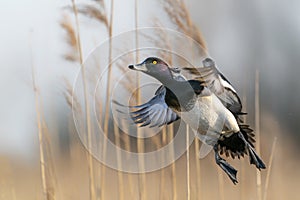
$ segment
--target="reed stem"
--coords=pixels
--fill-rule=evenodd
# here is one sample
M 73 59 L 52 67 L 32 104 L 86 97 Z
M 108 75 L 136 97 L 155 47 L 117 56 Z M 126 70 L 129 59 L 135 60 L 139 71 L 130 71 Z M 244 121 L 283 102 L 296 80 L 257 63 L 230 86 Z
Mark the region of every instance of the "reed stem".
M 261 155 L 260 148 L 260 108 L 259 103 L 260 99 L 259 94 L 259 71 L 260 70 L 256 69 L 255 80 L 255 121 L 256 139 L 256 147 L 255 147 L 258 154 L 259 155 Z M 261 181 L 261 174 L 260 170 L 257 170 L 256 173 L 256 182 L 257 194 L 257 198 L 258 200 L 262 200 L 262 196 Z
M 106 89 L 105 109 L 104 126 L 104 131 L 107 135 L 108 132 L 109 120 L 110 111 L 109 109 L 110 101 L 110 89 L 111 81 L 112 63 L 112 38 L 113 24 L 113 20 L 114 14 L 113 16 L 114 8 L 114 0 L 111 0 L 110 19 L 108 31 L 109 37 L 109 44 L 108 67 L 108 71 Z
M 192 199 L 189 197 L 191 197 L 190 190 L 190 157 L 189 152 L 190 154 L 189 149 L 189 131 L 190 133 L 189 128 L 190 128 L 187 124 L 186 126 L 186 167 L 187 183 L 187 200 L 188 200 Z
M 277 137 L 275 137 L 272 145 L 272 148 L 269 160 L 268 168 L 265 182 L 264 193 L 264 198 L 262 199 L 267 200 L 269 186 L 269 182 L 271 171 L 273 160 L 275 152 L 276 145 L 277 141 Z
M 77 46 L 79 54 L 79 59 L 81 67 L 82 73 L 83 88 L 85 105 L 85 109 L 87 129 L 88 152 L 88 156 L 87 154 L 88 160 L 89 177 L 89 181 L 90 199 L 93 199 L 92 200 L 96 199 L 95 188 L 94 174 L 93 165 L 93 158 L 91 153 L 92 143 L 91 123 L 90 114 L 90 107 L 88 99 L 88 93 L 86 76 L 85 71 L 85 67 L 83 61 L 83 55 L 81 43 L 80 34 L 80 29 L 78 15 L 78 10 L 74 0 L 70 0 L 72 1 L 72 5 L 75 17 L 77 33 L 76 35 L 77 39 Z
M 218 177 L 219 193 L 219 198 L 220 200 L 224 200 L 225 199 L 224 186 L 224 178 L 223 171 L 218 167 L 217 166 Z
M 113 20 L 114 14 L 113 16 L 114 8 L 114 0 L 111 0 L 110 11 L 110 17 L 108 29 L 109 41 L 108 69 L 107 80 L 106 87 L 105 106 L 104 112 L 105 112 L 104 122 L 104 126 L 103 131 L 104 129 L 104 135 L 108 138 L 110 110 L 109 108 L 110 102 L 110 92 L 112 64 L 112 40 L 113 24 Z M 105 177 L 106 173 L 105 172 L 106 166 L 102 165 L 101 183 L 101 187 L 104 187 L 105 183 Z M 104 140 L 103 147 L 103 158 L 104 162 L 106 161 L 107 151 L 107 140 Z M 101 192 L 101 199 L 105 199 L 104 189 L 102 189 Z
M 165 184 L 166 176 L 166 168 L 162 168 L 161 170 L 160 183 L 160 189 L 159 187 L 160 194 L 159 199 L 161 200 L 166 199 L 166 195 L 165 191 L 167 191 L 161 188 L 166 188 L 166 182 Z M 166 127 L 163 127 L 162 132 L 162 140 L 160 148 L 164 146 L 167 142 L 166 138 L 167 132 L 167 131 Z M 165 156 L 168 156 L 164 154 L 162 157 L 162 159 L 165 159 Z M 161 162 L 163 162 L 162 160 Z
M 200 164 L 201 162 L 199 158 L 199 155 L 200 143 L 199 139 L 195 138 L 195 154 L 196 170 L 196 183 L 197 187 L 196 191 L 197 199 L 200 200 L 201 198 L 201 170 L 200 172 L 201 168 Z
M 46 176 L 45 161 L 43 139 L 43 133 L 41 115 L 39 98 L 38 89 L 36 85 L 35 78 L 34 66 L 32 63 L 32 81 L 35 99 L 35 106 L 37 117 L 38 134 L 39 144 L 39 150 L 40 166 L 42 183 L 43 197 L 48 200 L 48 196 L 47 193 L 48 193 Z
M 176 165 L 174 151 L 174 143 L 173 143 L 171 151 L 171 155 L 170 155 L 173 161 L 174 159 L 174 161 L 171 165 L 172 182 L 173 192 L 173 200 L 177 200 L 178 196 L 177 198 L 177 181 L 176 176 L 177 178 L 176 169 Z M 174 136 L 174 126 L 172 123 L 168 128 L 168 132 L 167 132 L 169 136 L 169 142 L 175 138 L 173 138 Z
M 37 87 L 35 76 L 35 71 L 33 61 L 33 57 L 32 48 L 31 48 L 30 49 L 30 55 L 32 70 L 32 84 L 34 92 L 35 102 L 35 107 L 37 115 L 38 136 L 39 142 L 39 147 L 40 165 L 42 184 L 42 188 L 44 199 L 51 200 L 55 200 L 56 196 L 55 197 L 54 182 L 56 183 L 55 175 L 53 171 L 50 169 L 54 170 L 54 168 L 51 153 L 50 151 L 49 140 L 47 133 L 46 126 L 44 120 L 42 109 L 42 102 L 40 98 L 39 97 L 39 91 Z M 31 47 L 31 38 L 30 39 L 30 47 Z M 13 192 L 15 192 L 14 188 L 13 187 Z M 47 164 L 46 166 L 46 162 L 47 160 Z
M 117 148 L 116 157 L 117 155 L 117 162 L 118 170 L 117 172 L 118 176 L 119 198 L 121 200 L 125 199 L 124 198 L 124 183 L 123 174 L 121 170 L 122 170 L 122 161 L 120 149 L 121 148 L 120 141 L 120 136 L 119 129 L 117 125 L 118 124 L 114 122 L 114 128 L 115 140 Z
M 139 198 L 142 200 L 146 199 L 147 197 L 146 191 L 146 186 L 145 163 L 143 157 L 139 157 L 139 184 L 140 182 L 139 187 L 140 187 L 139 192 Z M 138 0 L 135 0 L 135 40 L 136 48 L 137 50 L 139 46 L 138 27 L 138 20 L 139 16 L 138 9 Z M 141 105 L 141 93 L 139 88 L 140 86 L 140 76 L 138 72 L 136 74 L 136 84 L 138 89 L 137 92 L 136 97 L 138 106 L 140 103 Z M 137 148 L 139 153 L 144 153 L 145 146 L 144 145 L 144 140 L 139 137 L 141 139 L 138 139 Z M 136 50 L 136 63 L 140 62 L 139 61 L 139 52 L 140 51 Z M 141 131 L 138 127 L 137 131 L 137 135 L 139 136 L 141 135 Z

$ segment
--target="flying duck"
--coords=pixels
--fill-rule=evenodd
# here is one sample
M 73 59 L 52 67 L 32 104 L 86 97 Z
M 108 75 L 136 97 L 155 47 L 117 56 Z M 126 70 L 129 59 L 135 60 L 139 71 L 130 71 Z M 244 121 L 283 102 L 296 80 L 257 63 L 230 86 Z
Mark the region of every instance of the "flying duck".
M 197 132 L 197 136 L 208 149 L 202 156 L 208 154 L 210 149 L 214 149 L 216 162 L 229 177 L 235 185 L 238 182 L 236 177 L 237 171 L 220 156 L 219 152 L 233 158 L 242 156 L 249 154 L 250 163 L 255 165 L 259 170 L 265 168 L 265 164 L 255 151 L 253 143 L 255 142 L 254 137 L 253 130 L 240 119 L 240 115 L 247 114 L 242 112 L 242 105 L 239 97 L 231 84 L 217 68 L 213 60 L 209 58 L 203 59 L 203 67 L 199 68 L 182 68 L 195 77 L 189 81 L 181 74 L 179 69 L 174 68 L 170 68 L 166 62 L 159 58 L 153 57 L 149 57 L 139 64 L 129 65 L 129 69 L 140 71 L 155 78 L 163 84 L 155 91 L 155 96 L 146 103 L 141 105 L 130 107 L 138 110 L 130 112 L 133 121 L 141 126 L 150 126 L 150 127 L 167 125 L 181 118 L 187 124 Z

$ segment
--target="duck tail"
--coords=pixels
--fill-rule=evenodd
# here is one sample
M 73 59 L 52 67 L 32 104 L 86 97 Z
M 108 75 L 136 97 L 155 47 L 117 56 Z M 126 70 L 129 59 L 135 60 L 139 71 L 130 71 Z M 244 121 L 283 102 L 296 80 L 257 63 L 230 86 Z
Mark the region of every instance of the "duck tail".
M 244 157 L 245 154 L 248 154 L 246 147 L 245 149 L 245 144 L 243 140 L 239 137 L 238 133 L 237 133 L 232 134 L 230 137 L 224 137 L 223 140 L 218 140 L 220 152 L 221 155 L 224 154 L 228 157 L 230 157 L 230 155 L 233 159 L 237 156 L 240 160 L 240 157 Z M 239 124 L 240 132 L 248 143 L 249 143 L 250 146 L 254 148 L 255 139 L 255 135 L 253 131 L 249 126 L 250 125 L 240 124 L 240 126 Z

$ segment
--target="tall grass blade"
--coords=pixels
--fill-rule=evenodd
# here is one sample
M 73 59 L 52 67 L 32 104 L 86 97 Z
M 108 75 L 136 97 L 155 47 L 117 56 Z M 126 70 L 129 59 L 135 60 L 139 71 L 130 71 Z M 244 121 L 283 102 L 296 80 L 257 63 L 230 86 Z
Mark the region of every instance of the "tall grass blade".
M 43 120 L 43 115 L 41 107 L 42 107 L 41 102 L 39 95 L 39 91 L 37 87 L 35 76 L 35 71 L 33 61 L 33 56 L 31 51 L 31 55 L 32 77 L 32 84 L 34 92 L 35 102 L 35 106 L 37 117 L 36 115 L 38 129 L 39 149 L 40 168 L 41 172 L 42 186 L 43 195 L 44 199 L 50 200 L 54 200 L 56 199 L 55 195 L 55 191 L 53 181 L 54 177 L 53 168 L 52 158 L 50 150 L 49 141 L 47 137 L 45 132 L 46 130 L 45 124 Z M 46 161 L 47 163 L 49 165 L 46 165 Z
M 260 148 L 260 107 L 259 102 L 260 104 L 259 89 L 259 71 L 260 70 L 256 69 L 255 78 L 255 121 L 256 139 L 256 143 L 255 147 L 258 154 L 259 155 L 261 155 Z M 262 196 L 261 181 L 261 174 L 260 170 L 257 170 L 256 173 L 256 180 L 257 198 L 258 200 L 262 200 Z
M 265 182 L 264 192 L 264 196 L 263 200 L 267 200 L 269 188 L 269 183 L 271 171 L 273 162 L 273 157 L 274 159 L 276 145 L 277 141 L 277 137 L 275 137 L 272 145 L 272 148 L 269 160 L 268 168 Z
M 190 128 L 187 124 L 186 126 L 186 168 L 187 184 L 187 200 L 190 200 L 191 199 L 190 184 L 190 160 L 189 143 L 189 135 L 190 131 L 189 130 Z
M 108 52 L 109 50 L 108 57 L 108 70 L 106 88 L 105 104 L 104 115 L 104 123 L 103 127 L 104 133 L 107 137 L 109 133 L 109 125 L 110 111 L 109 107 L 110 103 L 110 92 L 112 65 L 112 40 L 113 26 L 114 18 L 113 20 L 114 14 L 114 0 L 110 0 L 110 16 L 108 30 L 109 43 L 109 47 Z M 105 178 L 106 174 L 105 172 L 106 166 L 102 164 L 101 185 L 103 188 L 105 184 Z M 104 162 L 105 162 L 107 154 L 107 142 L 105 141 L 103 145 L 103 158 Z M 101 190 L 101 199 L 105 199 L 105 193 L 104 195 L 105 190 Z
M 79 59 L 81 67 L 84 95 L 85 113 L 87 130 L 87 134 L 88 148 L 89 152 L 87 152 L 89 175 L 89 181 L 90 199 L 94 200 L 95 198 L 96 200 L 95 186 L 94 175 L 93 162 L 93 158 L 91 153 L 90 153 L 92 145 L 92 133 L 91 126 L 90 111 L 90 107 L 88 98 L 87 83 L 85 71 L 85 68 L 83 60 L 83 55 L 80 36 L 80 29 L 78 15 L 78 10 L 74 0 L 70 0 L 72 1 L 72 6 L 75 17 L 76 26 L 77 32 L 76 36 L 78 43 L 77 41 L 77 46 L 79 54 Z

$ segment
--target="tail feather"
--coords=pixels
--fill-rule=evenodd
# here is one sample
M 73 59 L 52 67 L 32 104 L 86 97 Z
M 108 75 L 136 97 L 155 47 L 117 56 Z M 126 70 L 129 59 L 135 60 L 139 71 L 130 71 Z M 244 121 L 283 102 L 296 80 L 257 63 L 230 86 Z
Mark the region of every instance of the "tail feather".
M 239 134 L 235 133 L 230 136 L 231 137 L 226 137 L 221 140 L 218 141 L 220 154 L 223 155 L 224 153 L 227 157 L 231 157 L 230 156 L 234 159 L 236 157 L 238 157 L 240 160 L 240 157 L 244 157 L 244 154 L 248 154 L 247 150 L 243 141 L 238 135 Z M 240 127 L 240 131 L 243 135 L 246 140 L 250 145 L 250 146 L 254 148 L 255 139 L 255 135 L 253 131 L 249 126 L 249 125 L 244 124 L 240 124 L 239 127 Z

